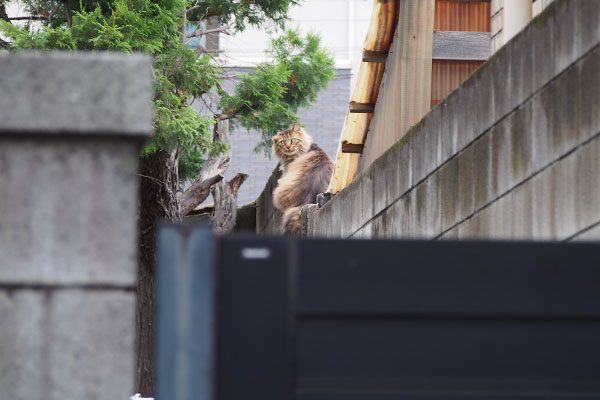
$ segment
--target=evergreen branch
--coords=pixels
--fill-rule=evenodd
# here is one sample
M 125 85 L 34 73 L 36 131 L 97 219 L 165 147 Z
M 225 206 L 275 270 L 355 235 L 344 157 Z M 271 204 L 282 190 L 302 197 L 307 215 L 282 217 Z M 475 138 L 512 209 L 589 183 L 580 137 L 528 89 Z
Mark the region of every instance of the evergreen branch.
M 217 113 L 213 111 L 211 105 L 208 104 L 205 99 L 204 96 L 199 96 L 200 99 L 208 110 L 214 115 L 217 115 Z M 209 93 L 209 98 L 210 96 L 212 101 L 212 98 Z
M 184 59 L 180 58 L 177 63 L 173 69 L 166 77 L 170 80 L 177 71 L 183 64 L 183 60 Z
M 240 7 L 246 7 L 255 2 L 253 1 L 255 0 L 245 0 L 244 2 L 240 4 Z

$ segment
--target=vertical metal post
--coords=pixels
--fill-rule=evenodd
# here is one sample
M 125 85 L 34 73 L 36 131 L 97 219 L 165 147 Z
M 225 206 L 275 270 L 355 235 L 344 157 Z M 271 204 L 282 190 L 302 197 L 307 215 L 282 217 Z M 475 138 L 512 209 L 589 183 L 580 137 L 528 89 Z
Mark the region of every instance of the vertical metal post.
M 214 383 L 215 315 L 214 298 L 215 288 L 212 234 L 208 226 L 172 226 L 161 226 L 158 237 L 157 282 L 157 329 L 156 360 L 156 396 L 158 400 L 212 400 L 214 396 Z
M 504 0 L 503 20 L 504 28 L 504 45 L 509 41 L 525 27 L 532 19 L 532 1 L 528 0 Z

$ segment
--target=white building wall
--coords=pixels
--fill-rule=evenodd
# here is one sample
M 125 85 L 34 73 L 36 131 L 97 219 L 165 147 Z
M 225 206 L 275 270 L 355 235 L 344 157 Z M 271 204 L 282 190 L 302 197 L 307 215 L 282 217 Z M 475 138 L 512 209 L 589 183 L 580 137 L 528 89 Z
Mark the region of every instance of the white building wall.
M 492 54 L 497 51 L 517 33 L 522 29 L 531 18 L 534 18 L 544 10 L 548 6 L 555 0 L 491 0 L 491 26 L 492 30 L 491 49 Z M 532 1 L 531 7 L 521 7 L 528 1 Z M 507 7 L 511 8 L 507 11 Z
M 323 45 L 333 54 L 336 62 L 336 68 L 351 68 L 356 72 L 361 60 L 364 41 L 369 25 L 373 4 L 373 0 L 305 0 L 298 6 L 292 7 L 290 14 L 291 20 L 288 27 L 298 27 L 303 33 L 310 32 L 318 33 L 321 37 Z M 250 29 L 240 34 L 228 36 L 221 35 L 220 45 L 226 58 L 224 60 L 228 66 L 252 66 L 265 60 L 265 51 L 274 27 L 268 27 L 262 30 Z

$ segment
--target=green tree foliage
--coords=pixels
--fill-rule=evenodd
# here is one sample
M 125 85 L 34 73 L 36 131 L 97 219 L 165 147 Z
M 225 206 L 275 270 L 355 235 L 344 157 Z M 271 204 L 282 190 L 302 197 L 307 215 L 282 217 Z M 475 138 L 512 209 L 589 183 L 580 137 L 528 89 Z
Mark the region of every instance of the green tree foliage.
M 293 5 L 299 4 L 301 0 L 239 0 L 235 1 L 213 0 L 195 1 L 189 16 L 190 20 L 199 20 L 203 18 L 216 17 L 221 25 L 232 25 L 236 31 L 242 31 L 249 25 L 256 27 L 263 27 L 267 24 L 272 23 L 281 27 L 286 21 L 289 7 Z
M 255 150 L 270 154 L 271 136 L 297 121 L 296 113 L 299 108 L 304 107 L 315 101 L 319 92 L 324 88 L 333 77 L 333 59 L 320 47 L 320 38 L 312 33 L 303 38 L 297 30 L 288 30 L 281 37 L 274 39 L 268 53 L 273 62 L 260 64 L 253 73 L 243 75 L 233 95 L 224 94 L 220 105 L 225 112 L 236 114 L 238 123 L 246 128 L 262 131 L 262 139 Z
M 189 45 L 189 32 L 186 26 L 201 26 L 207 18 L 215 18 L 222 26 L 229 25 L 233 31 L 242 31 L 248 26 L 260 27 L 267 24 L 283 27 L 290 5 L 298 4 L 298 0 L 152 0 L 88 0 L 84 1 L 26 0 L 29 14 L 41 20 L 41 29 L 38 22 L 19 27 L 0 20 L 0 32 L 10 38 L 11 49 L 112 51 L 150 53 L 153 57 L 155 80 L 155 110 L 154 133 L 142 151 L 145 156 L 162 149 L 168 152 L 179 151 L 179 171 L 181 180 L 192 180 L 199 174 L 205 159 L 224 150 L 224 144 L 212 142 L 211 128 L 216 119 L 227 119 L 246 128 L 261 131 L 262 139 L 256 150 L 267 152 L 273 134 L 298 120 L 296 114 L 297 110 L 315 100 L 319 91 L 325 88 L 333 76 L 333 59 L 321 48 L 318 36 L 310 34 L 304 37 L 296 30 L 288 30 L 273 41 L 268 53 L 271 61 L 259 65 L 253 72 L 243 75 L 233 94 L 225 93 L 220 86 L 224 73 L 212 54 L 192 49 Z M 189 105 L 192 100 L 209 94 L 220 96 L 221 115 L 199 114 Z

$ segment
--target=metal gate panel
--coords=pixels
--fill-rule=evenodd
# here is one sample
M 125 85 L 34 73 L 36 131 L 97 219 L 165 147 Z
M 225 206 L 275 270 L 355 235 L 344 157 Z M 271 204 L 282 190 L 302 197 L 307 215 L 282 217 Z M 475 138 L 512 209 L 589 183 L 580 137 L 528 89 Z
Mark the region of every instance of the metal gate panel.
M 273 239 L 232 237 L 219 239 L 216 248 L 218 271 L 217 285 L 218 295 L 217 330 L 218 334 L 217 349 L 218 359 L 216 368 L 217 374 L 217 398 L 222 400 L 275 399 L 279 400 L 290 398 L 292 389 L 292 360 L 293 352 L 291 339 L 292 329 L 292 317 L 289 290 L 289 258 L 287 242 L 281 238 Z
M 174 385 L 183 382 L 175 371 L 187 371 L 187 382 L 202 390 L 197 399 L 234 400 L 272 400 L 507 399 L 600 399 L 600 245 L 588 243 L 578 244 L 552 243 L 301 240 L 286 238 L 226 237 L 211 238 L 206 229 L 204 234 L 161 232 L 160 247 L 159 269 L 159 288 L 172 287 L 176 300 L 163 299 L 168 290 L 159 290 L 159 381 L 166 380 L 175 394 Z M 178 357 L 164 358 L 160 349 L 177 349 Z M 191 397 L 164 395 L 160 399 L 187 399 Z M 203 280 L 202 284 L 188 282 L 181 276 Z M 180 334 L 185 327 L 196 329 L 192 334 Z M 188 263 L 184 269 L 166 267 Z
M 409 314 L 416 315 L 431 314 L 458 315 L 537 316 L 600 317 L 600 303 L 598 299 L 600 284 L 600 252 L 598 246 L 589 244 L 492 242 L 330 241 L 314 241 L 304 240 L 299 242 L 298 261 L 298 313 L 323 314 L 365 313 L 374 314 Z
M 596 244 L 483 242 L 335 241 L 304 241 L 298 243 L 296 319 L 298 336 L 297 395 L 302 400 L 328 399 L 407 398 L 445 399 L 454 398 L 588 398 L 600 395 L 600 253 Z

